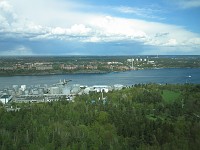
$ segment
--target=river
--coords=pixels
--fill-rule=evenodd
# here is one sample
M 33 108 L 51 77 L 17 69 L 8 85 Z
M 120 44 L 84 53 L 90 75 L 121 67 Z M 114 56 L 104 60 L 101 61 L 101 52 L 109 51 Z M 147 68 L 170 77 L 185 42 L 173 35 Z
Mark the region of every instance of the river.
M 200 69 L 198 68 L 176 68 L 174 69 L 151 69 L 132 71 L 120 72 L 116 72 L 101 74 L 74 74 L 56 75 L 34 76 L 18 76 L 0 77 L 0 89 L 11 87 L 13 86 L 11 85 L 22 85 L 24 84 L 28 86 L 35 85 L 45 85 L 43 84 L 51 85 L 57 83 L 60 79 L 63 80 L 63 79 L 72 80 L 69 84 L 70 85 L 74 84 L 89 85 L 87 86 L 96 85 L 109 85 L 120 84 L 129 86 L 132 85 L 140 83 L 157 83 L 166 84 L 164 83 L 174 84 L 178 83 L 183 84 L 187 82 L 188 83 L 193 83 L 197 84 L 200 83 Z

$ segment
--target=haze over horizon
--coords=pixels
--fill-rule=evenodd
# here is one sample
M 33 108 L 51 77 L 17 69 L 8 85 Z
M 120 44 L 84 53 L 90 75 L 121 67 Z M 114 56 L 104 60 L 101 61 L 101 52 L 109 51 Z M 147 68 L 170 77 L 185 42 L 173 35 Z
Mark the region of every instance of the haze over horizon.
M 142 1 L 138 0 L 133 1 L 131 0 L 124 1 L 116 0 L 103 0 L 99 1 L 89 0 L 40 0 L 0 0 L 0 56 L 8 56 L 17 55 L 21 56 L 28 55 L 157 55 L 200 55 L 200 21 L 199 17 L 200 13 L 200 0 L 146 0 Z

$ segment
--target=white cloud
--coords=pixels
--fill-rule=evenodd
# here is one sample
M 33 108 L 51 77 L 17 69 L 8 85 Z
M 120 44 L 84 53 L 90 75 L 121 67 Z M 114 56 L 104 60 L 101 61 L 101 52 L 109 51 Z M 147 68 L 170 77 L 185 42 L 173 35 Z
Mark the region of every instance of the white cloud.
M 130 20 L 108 16 L 105 16 L 101 17 L 97 17 L 92 20 L 89 24 L 94 29 L 95 35 L 105 39 L 109 39 L 109 41 L 126 40 L 139 40 L 139 41 L 147 36 L 146 33 L 138 28 L 135 28 L 133 24 L 135 23 Z
M 73 25 L 68 31 L 67 29 L 67 33 L 72 34 L 83 35 L 87 35 L 91 30 L 91 29 L 82 24 L 77 24 Z
M 175 6 L 175 9 L 189 9 L 196 8 L 200 7 L 200 0 L 165 0 L 166 4 L 170 4 Z
M 85 40 L 85 42 L 89 42 L 94 43 L 101 42 L 103 40 L 99 37 L 94 36 L 92 37 L 91 37 Z
M 83 24 L 88 23 L 86 22 L 97 15 L 98 14 L 92 14 L 85 11 L 80 11 L 86 9 L 91 6 L 89 6 L 81 3 L 77 3 L 73 1 L 67 0 L 27 0 L 10 0 L 10 2 L 14 7 L 17 14 L 20 14 L 21 18 L 22 18 L 33 21 L 35 24 L 39 24 L 43 26 L 56 27 L 57 27 L 59 22 L 59 27 L 60 27 L 64 28 L 69 27 L 75 24 Z
M 186 9 L 191 8 L 200 7 L 200 0 L 177 0 L 175 3 L 180 7 L 184 9 Z
M 164 46 L 176 46 L 178 44 L 176 39 L 169 39 L 165 44 L 164 42 Z
M 7 1 L 0 1 L 0 22 L 1 20 L 0 25 L 2 28 L 6 28 L 6 27 L 11 25 L 12 23 L 16 21 L 17 17 L 16 13 L 14 13 L 13 8 Z
M 190 47 L 199 49 L 200 47 L 200 38 L 192 38 L 188 40 L 188 46 L 190 46 Z
M 34 55 L 34 54 L 31 49 L 26 47 L 22 45 L 21 45 L 19 46 L 18 46 L 13 49 L 11 49 L 6 51 L 0 52 L 1 57 L 2 56 L 5 56 L 10 55 L 8 56 L 13 56 L 18 55 L 16 56 L 20 55 L 21 56 Z
M 116 7 L 115 9 L 123 13 L 127 13 L 130 14 L 128 13 L 132 14 L 133 13 L 138 14 L 138 10 L 135 9 L 135 8 L 124 6 L 119 6 L 121 7 Z
M 190 46 L 191 44 L 192 43 L 188 40 L 190 39 L 194 39 L 198 40 L 200 36 L 194 33 L 188 31 L 182 27 L 178 26 L 159 23 L 154 22 L 150 22 L 134 19 L 128 19 L 112 17 L 107 16 L 105 17 L 101 17 L 94 19 L 91 23 L 92 28 L 96 30 L 96 36 L 94 37 L 100 37 L 104 39 L 109 39 L 109 41 L 114 40 L 112 41 L 123 40 L 137 41 L 146 45 L 159 46 L 182 46 L 186 45 Z M 199 42 L 193 42 L 193 44 L 197 44 Z M 100 41 L 99 39 L 96 41 Z
M 178 26 L 155 22 L 151 22 L 137 19 L 129 19 L 116 17 L 100 14 L 92 14 L 87 13 L 75 12 L 74 9 L 78 7 L 83 7 L 82 5 L 78 5 L 75 3 L 65 3 L 62 0 L 60 5 L 57 1 L 51 0 L 48 1 L 49 3 L 48 7 L 45 7 L 45 14 L 44 11 L 44 3 L 48 0 L 41 1 L 37 0 L 28 2 L 30 1 L 22 0 L 18 1 L 10 0 L 10 4 L 8 1 L 0 1 L 0 8 L 3 8 L 0 13 L 0 31 L 1 33 L 0 38 L 25 38 L 28 40 L 46 40 L 50 39 L 70 41 L 85 42 L 116 42 L 121 41 L 138 42 L 144 45 L 149 45 L 157 47 L 174 47 L 178 49 L 189 49 L 188 47 L 200 48 L 200 35 L 191 32 L 182 27 Z M 31 54 L 31 50 L 22 47 L 15 50 L 9 51 L 12 53 L 18 52 L 22 54 L 24 53 Z M 128 8 L 120 8 L 126 13 L 135 13 L 132 8 L 126 7 Z M 64 8 L 69 8 L 69 10 L 64 11 Z M 16 7 L 12 7 L 11 3 Z M 27 5 L 25 9 L 23 8 Z M 29 19 L 24 19 L 27 17 Z M 39 7 L 38 9 L 35 7 Z M 37 21 L 37 17 L 39 18 Z M 10 18 L 12 18 L 10 22 Z M 54 10 L 53 5 L 55 8 Z M 72 8 L 68 7 L 71 6 Z
M 0 1 L 0 6 L 1 10 L 5 11 L 3 12 L 8 12 L 12 11 L 12 9 L 11 5 L 10 5 L 5 1 Z
M 80 24 L 76 24 L 74 25 L 69 28 L 62 28 L 60 27 L 52 28 L 52 34 L 59 35 L 79 36 L 83 36 L 88 34 L 91 30 L 90 28 L 85 26 L 86 25 Z
M 52 34 L 62 35 L 66 34 L 66 29 L 59 27 L 55 27 L 57 28 L 52 29 Z
M 126 6 L 120 6 L 118 7 L 111 7 L 111 9 L 115 10 L 122 13 L 129 14 L 133 14 L 140 17 L 147 18 L 162 20 L 166 19 L 164 18 L 159 16 L 160 13 L 161 15 L 164 11 L 158 8 L 150 8 L 153 6 L 148 6 L 147 8 L 143 7 L 145 8 L 132 7 Z

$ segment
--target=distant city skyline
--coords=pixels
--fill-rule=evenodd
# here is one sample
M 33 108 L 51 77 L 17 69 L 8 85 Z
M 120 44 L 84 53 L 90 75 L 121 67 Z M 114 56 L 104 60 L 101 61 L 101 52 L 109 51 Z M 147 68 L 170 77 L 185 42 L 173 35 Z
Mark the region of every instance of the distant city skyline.
M 0 56 L 25 55 L 158 55 L 200 55 L 200 0 L 139 0 L 128 0 L 124 1 L 116 0 L 103 0 L 99 1 L 91 0 L 24 0 L 0 0 Z

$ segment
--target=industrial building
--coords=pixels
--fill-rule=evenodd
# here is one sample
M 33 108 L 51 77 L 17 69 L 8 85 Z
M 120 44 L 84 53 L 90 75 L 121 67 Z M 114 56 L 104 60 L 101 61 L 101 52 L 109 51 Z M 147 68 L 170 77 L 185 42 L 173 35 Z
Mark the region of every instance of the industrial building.
M 10 88 L 3 89 L 0 93 L 0 99 L 1 103 L 5 104 L 11 101 L 19 103 L 35 103 L 46 102 L 57 101 L 64 98 L 68 101 L 73 101 L 74 97 L 77 95 L 88 94 L 91 92 L 97 92 L 106 93 L 113 90 L 119 90 L 123 88 L 123 85 L 117 84 L 113 86 L 103 85 L 85 86 L 87 85 L 74 84 L 70 86 L 66 84 L 71 80 L 64 80 L 63 82 L 61 81 L 56 84 L 54 84 L 50 86 L 44 85 L 45 86 L 37 85 L 32 85 L 28 87 L 29 86 L 23 85 L 14 85 Z
M 12 100 L 12 96 L 10 95 L 2 95 L 0 98 L 0 102 L 4 104 L 5 104 Z

